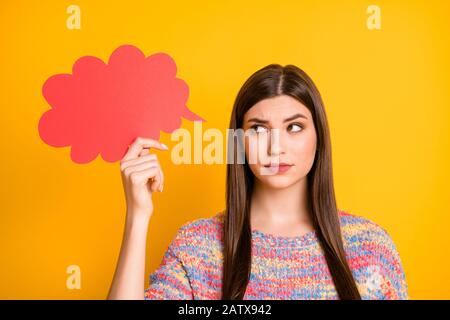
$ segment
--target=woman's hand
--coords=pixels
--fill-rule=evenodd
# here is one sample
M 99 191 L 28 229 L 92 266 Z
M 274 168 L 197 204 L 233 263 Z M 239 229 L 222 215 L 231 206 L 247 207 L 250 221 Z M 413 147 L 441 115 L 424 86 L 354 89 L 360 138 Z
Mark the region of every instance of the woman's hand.
M 138 137 L 130 146 L 126 154 L 120 163 L 121 175 L 126 198 L 127 214 L 131 215 L 142 214 L 150 218 L 153 212 L 152 193 L 157 191 L 162 192 L 164 184 L 164 176 L 156 154 L 150 154 L 149 148 L 155 148 L 161 150 L 168 150 L 167 146 L 153 139 Z
M 149 148 L 156 148 L 162 150 L 169 150 L 166 146 L 158 141 L 150 139 L 138 137 L 130 146 L 126 154 L 120 163 L 121 172 L 123 185 L 126 197 L 127 209 L 125 228 L 121 249 L 114 276 L 108 295 L 108 299 L 144 299 L 146 241 L 149 221 L 153 212 L 152 192 L 158 191 L 162 191 L 164 182 L 164 177 L 156 155 L 149 153 Z

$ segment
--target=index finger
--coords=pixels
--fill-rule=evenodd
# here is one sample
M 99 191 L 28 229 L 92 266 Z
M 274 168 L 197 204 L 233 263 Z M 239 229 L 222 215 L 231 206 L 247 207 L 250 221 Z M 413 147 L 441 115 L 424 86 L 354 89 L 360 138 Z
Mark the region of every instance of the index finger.
M 155 148 L 161 150 L 168 150 L 168 147 L 164 144 L 156 140 L 148 138 L 137 137 L 133 143 L 129 146 L 129 149 L 125 155 L 123 159 L 124 160 L 128 160 L 133 159 L 138 157 L 141 151 L 145 148 Z

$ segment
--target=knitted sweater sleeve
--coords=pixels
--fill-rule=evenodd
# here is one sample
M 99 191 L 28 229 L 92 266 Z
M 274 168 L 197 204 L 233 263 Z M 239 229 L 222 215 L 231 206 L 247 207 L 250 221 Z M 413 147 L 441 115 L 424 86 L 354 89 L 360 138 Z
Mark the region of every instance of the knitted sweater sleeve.
M 381 299 L 390 300 L 409 300 L 408 287 L 404 271 L 400 257 L 395 244 L 389 234 L 384 228 L 379 228 L 381 229 L 379 241 L 379 252 L 378 256 L 381 276 L 381 282 L 380 284 L 382 295 Z
M 168 247 L 159 266 L 149 277 L 149 284 L 144 293 L 144 300 L 189 300 L 193 299 L 193 294 L 189 279 L 184 265 L 179 253 L 179 249 L 184 245 L 186 238 L 183 231 L 183 228 L 180 228 L 177 234 Z

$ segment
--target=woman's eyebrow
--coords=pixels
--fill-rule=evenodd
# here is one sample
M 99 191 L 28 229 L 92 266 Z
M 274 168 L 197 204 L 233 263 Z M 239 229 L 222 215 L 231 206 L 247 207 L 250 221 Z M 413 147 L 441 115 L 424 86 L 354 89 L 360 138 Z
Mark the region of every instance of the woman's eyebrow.
M 284 120 L 283 122 L 286 122 L 299 118 L 309 119 L 306 116 L 300 113 L 298 113 Z
M 289 117 L 284 120 L 283 122 L 287 122 L 295 119 L 300 118 L 308 119 L 305 115 L 298 113 L 291 116 Z M 247 122 L 268 123 L 270 121 L 266 120 L 265 120 L 254 117 L 247 120 Z

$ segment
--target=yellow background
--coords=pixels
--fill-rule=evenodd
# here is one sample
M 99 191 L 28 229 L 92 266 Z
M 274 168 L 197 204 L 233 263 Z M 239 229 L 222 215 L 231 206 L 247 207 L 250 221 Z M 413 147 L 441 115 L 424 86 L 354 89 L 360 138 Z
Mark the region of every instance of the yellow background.
M 172 55 L 178 66 L 178 76 L 190 85 L 189 109 L 207 119 L 202 128 L 218 128 L 225 132 L 236 93 L 249 74 L 270 63 L 295 64 L 304 69 L 315 81 L 323 97 L 331 128 L 336 192 L 340 209 L 371 219 L 387 229 L 396 244 L 404 266 L 411 299 L 450 299 L 449 254 L 450 196 L 449 192 L 450 134 L 449 87 L 450 83 L 448 1 L 179 1 L 78 1 L 2 1 L 0 8 L 0 106 L 1 159 L 0 256 L 0 299 L 102 299 L 106 297 L 115 267 L 123 232 L 125 205 L 118 163 L 107 163 L 99 157 L 87 165 L 77 165 L 70 160 L 70 148 L 52 148 L 39 139 L 37 125 L 42 113 L 50 108 L 41 94 L 42 83 L 52 74 L 69 73 L 75 60 L 84 55 L 94 55 L 106 61 L 113 50 L 123 44 L 134 44 L 147 55 L 162 51 Z M 155 195 L 155 212 L 149 228 L 146 276 L 158 266 L 166 247 L 181 224 L 190 220 L 213 215 L 224 207 L 225 165 L 173 165 L 168 152 L 155 151 L 160 157 L 166 176 L 164 193 Z M 73 264 L 81 267 L 81 290 L 66 289 L 66 267 Z M 68 30 L 66 7 L 75 3 L 81 8 L 81 30 Z M 381 30 L 368 30 L 366 9 L 371 3 L 381 7 Z M 162 133 L 160 140 L 171 147 L 170 134 Z M 193 123 L 183 120 L 183 127 L 193 131 Z

